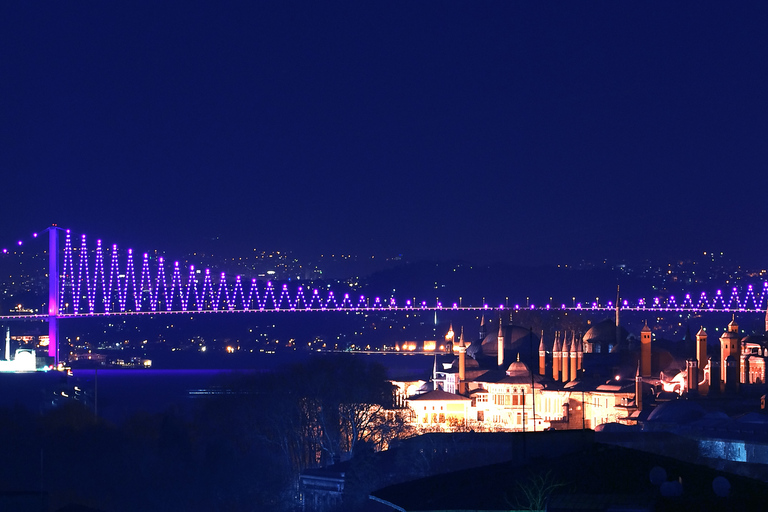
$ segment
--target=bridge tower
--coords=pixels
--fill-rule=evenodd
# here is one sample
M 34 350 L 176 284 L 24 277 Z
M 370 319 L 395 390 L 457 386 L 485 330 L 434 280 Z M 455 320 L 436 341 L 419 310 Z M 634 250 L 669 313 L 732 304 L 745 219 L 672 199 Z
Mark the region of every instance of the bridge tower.
M 58 366 L 59 361 L 58 340 L 59 329 L 58 324 L 58 320 L 60 301 L 60 291 L 59 280 L 60 278 L 58 260 L 58 232 L 60 229 L 55 224 L 48 228 L 49 236 L 49 267 L 48 271 L 49 283 L 48 312 L 49 341 L 48 350 L 48 355 L 54 358 L 54 365 Z

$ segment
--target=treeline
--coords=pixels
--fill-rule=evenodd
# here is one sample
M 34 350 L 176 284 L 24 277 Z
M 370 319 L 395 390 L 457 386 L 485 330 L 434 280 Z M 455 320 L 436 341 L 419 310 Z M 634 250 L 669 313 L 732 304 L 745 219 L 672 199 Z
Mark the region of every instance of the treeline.
M 0 492 L 45 491 L 52 511 L 74 503 L 106 512 L 142 510 L 237 511 L 294 509 L 297 477 L 303 469 L 350 458 L 356 453 L 385 447 L 393 439 L 411 434 L 402 416 L 391 411 L 393 394 L 383 368 L 355 357 L 326 356 L 267 373 L 238 375 L 221 380 L 210 397 L 200 401 L 191 414 L 175 407 L 160 414 L 138 413 L 118 426 L 98 419 L 91 408 L 74 401 L 39 415 L 20 408 L 0 412 L 0 439 L 4 440 L 6 464 L 0 465 Z

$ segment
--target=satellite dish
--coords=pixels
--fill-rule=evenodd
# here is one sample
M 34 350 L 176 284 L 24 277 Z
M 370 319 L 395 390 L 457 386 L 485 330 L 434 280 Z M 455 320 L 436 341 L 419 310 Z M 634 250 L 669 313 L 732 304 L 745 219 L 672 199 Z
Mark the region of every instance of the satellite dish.
M 718 497 L 727 497 L 730 493 L 731 485 L 727 478 L 722 476 L 718 476 L 713 479 L 712 486 L 713 490 Z
M 665 469 L 659 466 L 654 466 L 650 471 L 649 477 L 652 484 L 658 486 L 665 482 L 667 479 L 667 474 Z

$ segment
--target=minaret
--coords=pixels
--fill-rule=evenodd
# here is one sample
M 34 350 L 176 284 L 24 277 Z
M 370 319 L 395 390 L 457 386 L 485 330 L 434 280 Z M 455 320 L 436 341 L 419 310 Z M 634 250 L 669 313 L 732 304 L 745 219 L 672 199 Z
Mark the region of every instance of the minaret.
M 707 334 L 702 325 L 700 329 L 696 335 L 696 358 L 698 362 L 698 367 L 702 369 L 707 365 Z
M 539 374 L 543 376 L 545 375 L 546 363 L 546 351 L 544 343 L 544 332 L 542 329 L 541 334 L 539 349 Z
M 641 346 L 640 371 L 642 377 L 651 377 L 651 348 L 652 334 L 651 330 L 648 326 L 646 321 L 644 326 L 641 331 Z
M 479 332 L 479 338 L 482 342 L 485 338 L 487 334 L 485 322 L 484 313 L 481 317 L 480 327 Z
M 696 355 L 698 371 L 700 375 L 699 382 L 701 390 L 699 390 L 700 394 L 705 395 L 708 393 L 709 387 L 709 381 L 704 379 L 706 377 L 705 372 L 708 363 L 707 350 L 707 334 L 702 325 L 696 336 Z M 707 371 L 712 371 L 710 367 Z
M 560 334 L 558 330 L 555 334 L 553 349 L 553 380 L 557 381 L 560 380 L 561 354 L 561 345 L 559 336 Z
M 750 383 L 749 376 L 749 361 L 748 354 L 742 349 L 740 357 L 740 383 L 744 383 L 748 384 Z
M 569 374 L 569 361 L 570 351 L 569 344 L 566 337 L 564 337 L 562 352 L 562 358 L 561 369 L 562 373 L 561 377 L 561 381 L 565 383 L 569 382 L 570 379 Z
M 642 411 L 643 404 L 642 387 L 642 378 L 640 368 L 640 362 L 638 362 L 638 366 L 636 375 L 635 380 L 635 401 L 636 407 L 638 412 Z
M 739 387 L 739 364 L 740 362 L 738 358 L 731 355 L 727 355 L 725 366 L 726 368 L 726 377 L 724 385 L 724 390 L 730 393 L 734 393 L 738 391 Z
M 503 366 L 505 356 L 504 351 L 504 336 L 501 317 L 499 319 L 499 327 L 497 337 L 497 356 L 498 366 Z
M 7 327 L 6 333 L 5 344 L 5 360 L 10 362 L 11 358 L 10 347 L 10 327 Z
M 719 361 L 715 361 L 710 355 L 708 362 L 709 368 L 709 377 L 708 390 L 709 394 L 716 394 L 722 392 L 721 385 L 722 387 L 721 376 L 721 365 Z M 723 362 L 722 366 L 725 366 L 725 362 Z
M 698 360 L 692 357 L 686 360 L 687 379 L 686 380 L 686 390 L 689 397 L 695 397 L 698 393 L 699 374 L 698 367 Z
M 731 322 L 728 324 L 727 331 L 722 334 L 720 338 L 721 346 L 721 357 L 720 362 L 721 378 L 721 386 L 729 384 L 727 380 L 728 365 L 726 364 L 729 356 L 733 357 L 735 361 L 735 365 L 738 365 L 740 361 L 741 350 L 738 332 L 739 327 L 735 320 L 735 313 Z M 736 371 L 737 379 L 740 371 Z
M 433 386 L 433 390 L 437 390 L 438 389 L 436 377 L 437 377 L 437 354 L 434 355 L 433 372 L 432 376 Z
M 462 327 L 458 346 L 459 358 L 459 394 L 464 394 L 465 390 L 465 360 L 466 348 L 463 335 L 463 327 Z

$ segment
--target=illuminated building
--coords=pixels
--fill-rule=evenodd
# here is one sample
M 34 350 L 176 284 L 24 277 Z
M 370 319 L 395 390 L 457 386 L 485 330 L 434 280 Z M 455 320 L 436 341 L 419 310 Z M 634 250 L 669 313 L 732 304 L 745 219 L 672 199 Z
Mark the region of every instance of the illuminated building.
M 419 426 L 437 426 L 464 425 L 468 419 L 471 400 L 458 394 L 451 393 L 438 389 L 411 398 L 407 401 L 414 413 L 414 421 Z
M 37 358 L 35 350 L 27 348 L 17 348 L 12 359 L 11 357 L 11 339 L 17 340 L 21 337 L 11 337 L 9 327 L 6 331 L 5 344 L 4 359 L 0 361 L 0 372 L 33 372 L 39 370 L 42 365 L 38 365 Z
M 0 372 L 32 372 L 37 371 L 37 358 L 34 350 L 30 349 L 17 349 L 13 359 L 0 360 Z
M 552 346 L 552 365 L 546 365 L 547 352 L 545 342 L 527 329 L 512 325 L 505 325 L 500 321 L 494 335 L 486 335 L 483 339 L 467 344 L 462 335 L 455 347 L 456 359 L 438 366 L 436 360 L 432 376 L 434 390 L 443 392 L 442 399 L 453 394 L 469 399 L 466 426 L 477 431 L 528 431 L 550 429 L 592 428 L 605 423 L 635 424 L 639 407 L 636 396 L 638 389 L 642 392 L 642 384 L 638 387 L 634 375 L 622 378 L 611 377 L 608 381 L 591 378 L 585 380 L 583 340 L 574 333 L 556 333 Z M 609 331 L 615 342 L 616 328 L 611 321 L 610 326 L 599 324 L 589 331 L 589 339 L 597 346 L 602 346 L 604 331 Z M 534 373 L 526 363 L 520 360 L 521 349 L 533 346 L 538 347 L 538 372 Z M 412 396 L 408 402 L 414 413 L 414 417 L 425 412 L 417 396 Z M 448 422 L 426 421 L 422 418 L 416 420 L 417 426 L 423 426 L 451 428 Z
M 662 341 L 655 340 L 647 323 L 641 329 L 639 346 L 633 337 L 609 319 L 594 325 L 581 338 L 572 333 L 556 332 L 550 344 L 527 329 L 500 322 L 496 333 L 470 343 L 462 335 L 455 347 L 457 359 L 434 366 L 432 379 L 434 389 L 463 396 L 471 400 L 467 412 L 467 425 L 474 430 L 521 431 L 546 429 L 595 428 L 602 424 L 618 423 L 628 425 L 636 424 L 644 408 L 655 407 L 654 396 L 664 401 L 680 395 L 703 396 L 714 393 L 737 393 L 743 385 L 764 385 L 768 379 L 768 334 L 741 335 L 734 317 L 720 339 L 720 360 L 707 358 L 706 343 L 707 335 L 703 328 L 697 333 L 695 347 L 681 344 L 676 347 L 687 350 L 684 356 L 674 356 Z M 519 357 L 526 347 L 537 368 L 536 374 Z M 647 401 L 643 400 L 644 389 L 652 392 Z M 516 359 L 508 362 L 511 353 Z M 538 347 L 536 353 L 528 347 Z M 581 349 L 590 347 L 591 353 Z M 487 325 L 483 322 L 482 335 Z

